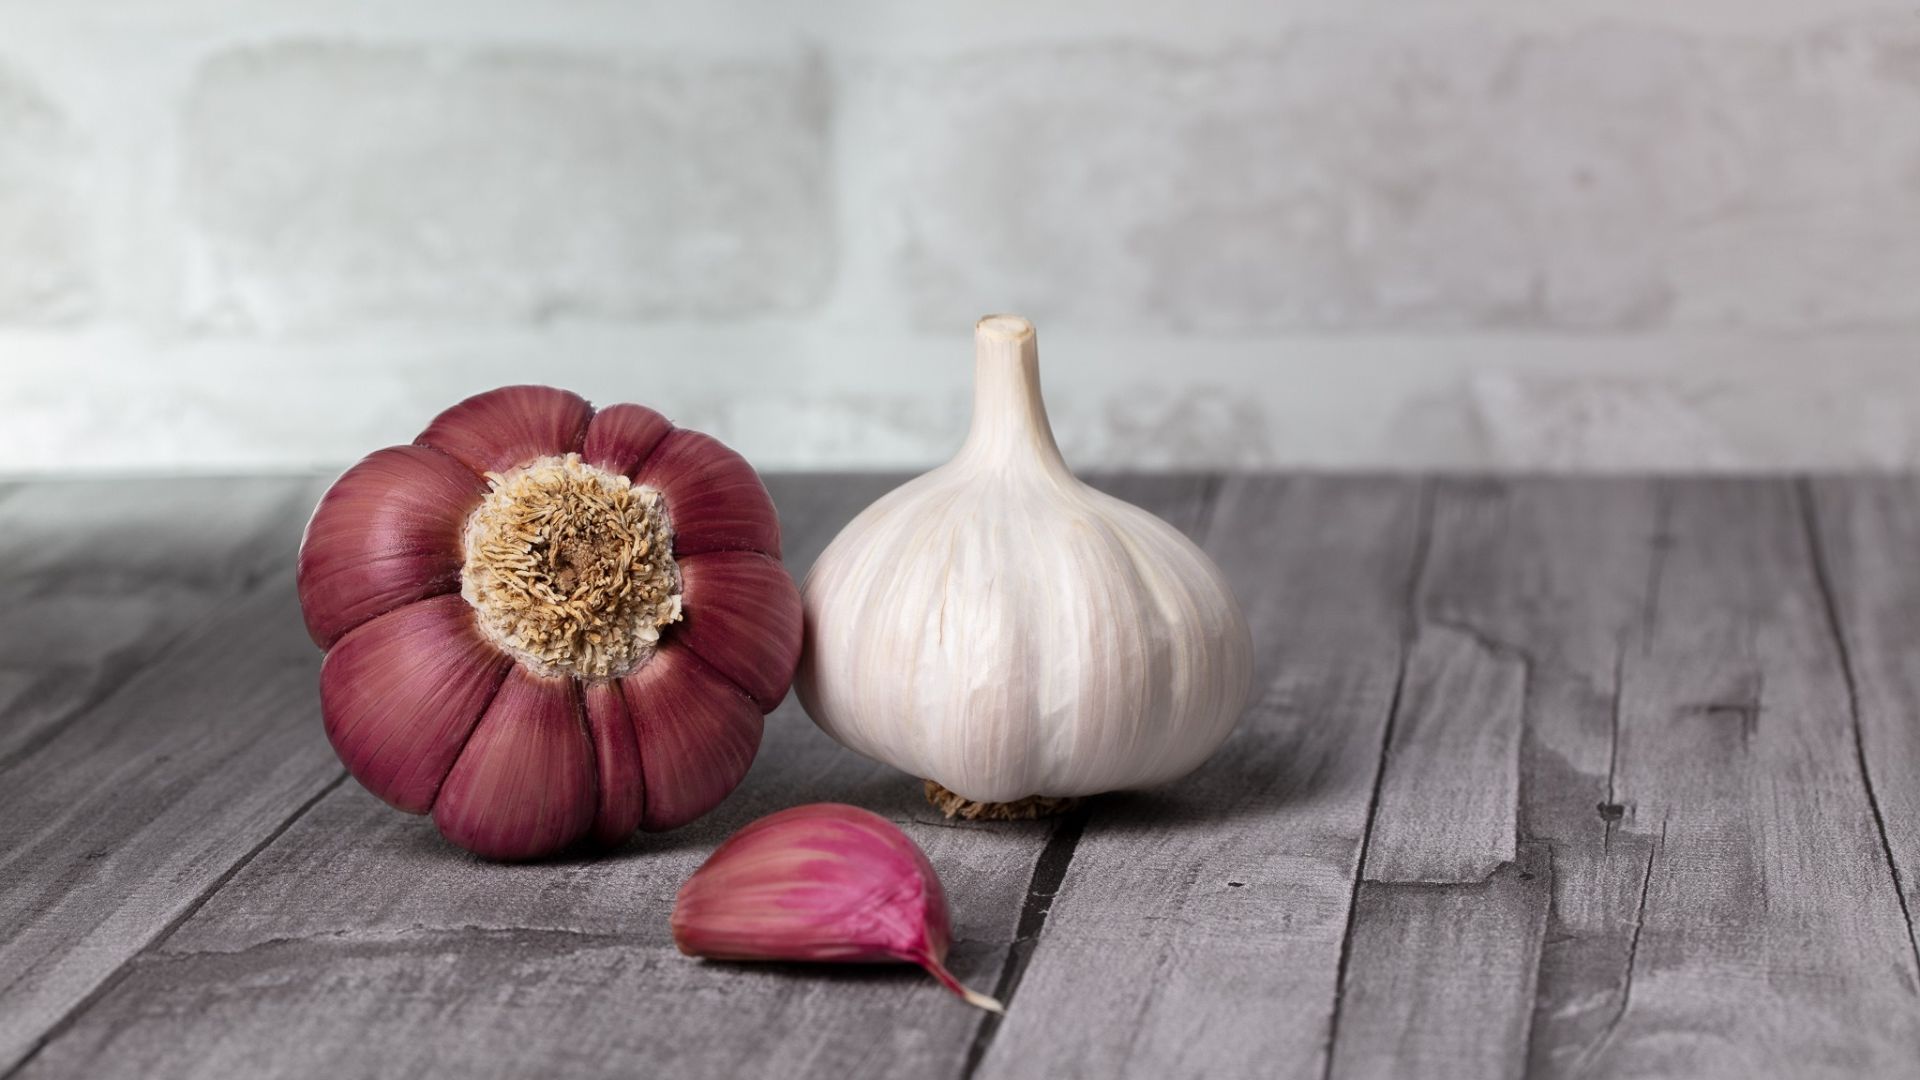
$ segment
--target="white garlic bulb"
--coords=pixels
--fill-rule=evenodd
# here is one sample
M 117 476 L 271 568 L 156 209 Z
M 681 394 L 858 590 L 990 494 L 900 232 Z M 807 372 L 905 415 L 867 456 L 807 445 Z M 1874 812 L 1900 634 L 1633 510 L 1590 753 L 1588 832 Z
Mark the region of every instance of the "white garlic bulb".
M 821 555 L 802 588 L 807 634 L 796 688 L 816 724 L 842 744 L 982 804 L 1008 804 L 1031 797 L 1070 797 L 1152 786 L 1181 777 L 1202 763 L 1229 734 L 1247 701 L 1252 646 L 1245 619 L 1217 567 L 1177 529 L 1140 508 L 1092 489 L 1073 477 L 1055 444 L 1040 393 L 1034 328 L 1017 316 L 988 316 L 977 324 L 975 405 L 971 431 L 955 459 L 889 493 L 856 517 Z

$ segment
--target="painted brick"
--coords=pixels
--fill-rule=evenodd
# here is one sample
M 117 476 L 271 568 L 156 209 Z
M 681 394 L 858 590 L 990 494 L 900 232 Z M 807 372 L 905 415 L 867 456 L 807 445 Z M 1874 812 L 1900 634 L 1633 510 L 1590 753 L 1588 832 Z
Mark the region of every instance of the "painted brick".
M 1751 37 L 1598 26 L 1549 34 L 1503 26 L 1306 28 L 1279 41 L 1208 54 L 1117 42 L 1021 46 L 934 63 L 890 57 L 862 64 L 848 81 L 847 107 L 871 154 L 856 185 L 874 220 L 874 281 L 917 326 L 947 326 L 986 303 L 1073 325 L 1219 333 L 1465 327 L 1606 330 L 1911 326 L 1920 318 L 1920 22 L 1907 18 Z
M 25 326 L 69 322 L 87 314 L 94 304 L 90 232 L 82 194 L 86 164 L 82 147 L 67 117 L 18 70 L 0 60 L 0 322 Z
M 1472 380 L 1472 403 L 1487 435 L 1489 455 L 1497 468 L 1524 470 L 1655 470 L 1683 463 L 1686 468 L 1715 470 L 1736 468 L 1748 463 L 1712 413 L 1710 394 L 1644 379 L 1489 375 Z
M 666 57 L 602 56 L 520 47 L 477 52 L 293 41 L 225 53 L 205 63 L 188 97 L 183 124 L 183 197 L 191 235 L 183 300 L 190 322 L 221 328 L 330 328 L 385 321 L 499 322 L 794 311 L 819 300 L 832 268 L 825 77 L 810 61 L 691 61 Z

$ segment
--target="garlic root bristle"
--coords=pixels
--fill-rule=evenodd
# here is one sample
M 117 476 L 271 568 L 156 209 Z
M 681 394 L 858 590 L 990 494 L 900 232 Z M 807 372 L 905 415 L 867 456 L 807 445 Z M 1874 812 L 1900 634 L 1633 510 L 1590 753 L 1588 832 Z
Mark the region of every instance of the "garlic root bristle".
M 601 678 L 624 675 L 650 657 L 660 638 L 660 628 L 682 619 L 680 574 L 672 553 L 673 533 L 659 492 L 583 462 L 577 453 L 539 459 L 505 473 L 488 473 L 490 490 L 466 524 L 461 593 L 477 611 L 480 629 L 498 646 L 541 674 Z
M 923 781 L 926 800 L 948 819 L 958 818 L 969 821 L 1028 820 L 1057 816 L 1067 813 L 1080 803 L 1080 799 L 1043 796 L 1032 796 L 1004 803 L 985 802 L 968 799 L 944 787 L 933 779 Z

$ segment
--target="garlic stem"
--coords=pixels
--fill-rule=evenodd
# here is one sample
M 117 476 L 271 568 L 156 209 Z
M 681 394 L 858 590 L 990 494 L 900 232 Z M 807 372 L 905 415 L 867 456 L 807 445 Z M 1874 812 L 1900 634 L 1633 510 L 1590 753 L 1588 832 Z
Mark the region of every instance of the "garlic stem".
M 911 958 L 936 979 L 943 986 L 973 1006 L 1001 1015 L 1005 1015 L 1005 1007 L 997 998 L 972 990 L 964 985 L 937 960 L 925 954 Z
M 1014 315 L 988 315 L 975 324 L 975 390 L 974 409 L 969 433 L 956 459 L 1003 466 L 1039 466 L 1045 471 L 1071 480 L 1070 473 L 1053 437 L 1041 390 L 1035 328 L 1026 318 Z

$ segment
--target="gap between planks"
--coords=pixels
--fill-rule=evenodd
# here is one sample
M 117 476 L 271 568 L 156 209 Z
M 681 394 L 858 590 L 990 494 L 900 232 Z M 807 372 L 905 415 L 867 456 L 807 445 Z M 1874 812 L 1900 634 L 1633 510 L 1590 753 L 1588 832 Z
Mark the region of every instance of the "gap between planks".
M 1908 944 L 1916 966 L 1920 971 L 1920 939 L 1916 935 L 1913 913 L 1909 906 L 1899 867 L 1890 842 L 1885 817 L 1865 753 L 1858 678 L 1832 580 L 1830 563 L 1817 518 L 1817 509 L 1810 478 L 1802 477 L 1795 482 L 1795 493 L 1805 530 L 1816 585 L 1822 605 L 1827 627 L 1835 646 L 1846 692 L 1855 761 L 1876 829 L 1881 851 L 1895 896 L 1906 927 Z
M 992 995 L 1010 1010 L 1021 981 L 1039 945 L 1053 900 L 1063 883 L 1098 800 L 1088 800 L 1063 817 L 1037 859 L 1014 939 L 1009 945 Z M 1196 546 L 1205 547 L 1225 480 L 1221 473 L 1201 473 L 1193 514 L 1184 531 Z M 969 1046 L 960 1074 L 960 1080 L 974 1080 L 1004 1023 L 1005 1014 L 984 1014 Z
M 113 965 L 97 975 L 89 987 L 55 1015 L 30 1040 L 0 1076 L 11 1077 L 28 1068 L 41 1053 L 91 1007 L 125 979 L 138 960 L 148 954 L 190 918 L 238 872 L 326 794 L 339 786 L 347 774 L 337 767 L 320 788 L 294 806 L 259 839 L 237 855 L 171 916 L 126 951 Z M 37 749 L 50 746 L 76 724 L 86 723 L 105 707 L 128 708 L 120 699 L 125 691 L 155 671 L 164 660 L 181 652 L 207 648 L 208 636 L 228 620 L 271 599 L 276 592 L 291 585 L 291 575 L 248 572 L 244 587 L 213 607 L 182 632 L 172 644 L 113 681 L 108 692 L 91 697 L 83 708 L 74 709 L 33 744 Z
M 1436 484 L 1430 479 L 1421 483 L 1417 515 L 1417 529 L 1410 561 L 1402 619 L 1400 656 L 1394 689 L 1380 739 L 1376 769 L 1360 842 L 1352 870 L 1352 887 L 1347 907 L 1346 923 L 1336 965 L 1334 995 L 1322 1053 L 1323 1079 L 1333 1077 L 1334 1056 L 1352 956 L 1356 912 L 1359 906 L 1363 877 L 1386 774 L 1387 757 L 1402 706 L 1414 639 L 1418 631 L 1421 597 L 1435 526 Z
M 341 788 L 344 774 L 337 774 L 317 796 L 302 805 L 259 844 L 251 848 L 154 937 L 131 956 L 45 1032 L 27 1060 L 31 1061 L 102 999 L 114 994 L 140 960 L 153 956 L 215 897 L 227 892 L 232 881 L 332 792 Z M 1051 894 L 1064 877 L 1078 839 L 1077 830 L 1065 819 L 1036 858 L 1023 899 L 1019 930 L 998 971 L 999 983 L 1016 989 L 1025 958 L 1030 956 L 1045 921 Z M 1220 485 L 1217 478 L 1199 478 L 1197 483 L 1189 482 L 1181 502 L 1192 521 L 1202 520 L 1209 501 L 1216 496 Z M 983 1037 L 976 1029 L 973 1037 L 983 1052 L 993 1039 L 990 1031 Z M 956 1067 L 962 1060 L 958 1053 L 951 1059 Z
M 289 478 L 276 485 L 285 488 L 277 495 L 267 495 L 269 509 L 243 533 L 233 538 L 234 550 L 223 554 L 240 564 L 228 591 L 196 614 L 175 611 L 185 616 L 174 627 L 150 626 L 145 629 L 155 639 L 146 654 L 132 657 L 119 650 L 107 655 L 111 668 L 80 696 L 37 722 L 30 716 L 27 720 L 27 733 L 17 744 L 0 752 L 0 775 L 36 754 L 75 721 L 108 700 L 142 674 L 166 662 L 193 639 L 196 632 L 213 620 L 224 605 L 250 597 L 288 557 L 279 547 L 284 539 L 290 552 L 298 537 L 297 526 L 309 515 L 325 486 L 314 478 Z M 14 495 L 33 488 L 58 490 L 54 484 L 21 484 L 0 490 Z M 0 516 L 13 510 L 0 504 Z
M 1039 943 L 1052 902 L 1063 882 L 1091 813 L 1091 804 L 1084 803 L 1071 811 L 1056 827 L 1036 863 L 1013 942 L 1009 945 L 999 978 L 991 994 L 1005 1006 L 1010 1007 L 1023 976 Z M 973 1080 L 1003 1024 L 1003 1015 L 990 1013 L 983 1017 L 968 1050 L 960 1080 Z
M 127 957 L 89 993 L 48 1027 L 19 1061 L 0 1075 L 0 1080 L 8 1080 L 25 1071 L 46 1048 L 72 1026 L 79 1017 L 126 979 L 138 962 L 159 950 L 181 926 L 193 917 L 238 874 L 325 798 L 344 783 L 348 776 L 343 767 L 338 775 L 298 806 L 282 821 L 209 884 L 179 913 L 165 924 L 150 941 Z

